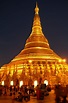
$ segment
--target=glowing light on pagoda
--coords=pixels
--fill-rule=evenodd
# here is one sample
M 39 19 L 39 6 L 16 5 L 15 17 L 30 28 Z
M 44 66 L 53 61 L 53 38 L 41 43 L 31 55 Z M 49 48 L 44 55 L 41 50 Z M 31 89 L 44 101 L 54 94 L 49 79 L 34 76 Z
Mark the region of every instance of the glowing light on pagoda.
M 66 59 L 63 59 L 63 62 L 66 62 Z
M 46 84 L 46 87 L 48 85 L 48 81 L 46 80 L 45 79 L 44 84 Z
M 34 82 L 34 88 L 38 85 L 38 81 L 36 79 Z
M 60 62 L 63 60 L 59 59 L 59 63 Z
M 32 60 L 29 60 L 29 63 L 32 63 Z
M 3 87 L 4 85 L 4 81 L 3 80 L 1 84 L 2 84 Z
M 10 85 L 13 86 L 14 82 L 13 84 L 13 81 L 10 81 Z
M 23 81 L 20 81 L 20 88 L 23 84 Z

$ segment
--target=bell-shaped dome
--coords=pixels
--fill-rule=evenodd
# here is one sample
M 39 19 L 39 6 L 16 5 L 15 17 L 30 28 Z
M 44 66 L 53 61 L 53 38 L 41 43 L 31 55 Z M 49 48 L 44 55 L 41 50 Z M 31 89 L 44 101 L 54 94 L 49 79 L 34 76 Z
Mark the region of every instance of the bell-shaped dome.
M 21 60 L 21 59 L 34 58 L 35 59 L 36 58 L 41 59 L 45 58 L 43 59 L 62 59 L 55 53 L 54 53 L 52 49 L 51 50 L 48 42 L 48 41 L 44 35 L 42 31 L 42 28 L 39 15 L 39 9 L 37 4 L 36 2 L 35 13 L 33 22 L 32 31 L 30 35 L 26 41 L 24 49 L 20 52 L 20 54 L 15 57 L 12 61 Z

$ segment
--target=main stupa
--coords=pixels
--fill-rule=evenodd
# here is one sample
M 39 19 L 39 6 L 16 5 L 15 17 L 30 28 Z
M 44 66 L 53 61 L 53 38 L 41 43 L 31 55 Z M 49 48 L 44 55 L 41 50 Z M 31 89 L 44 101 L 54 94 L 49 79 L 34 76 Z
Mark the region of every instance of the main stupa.
M 34 19 L 33 18 L 33 23 L 32 30 L 30 35 L 26 41 L 24 49 L 12 60 L 11 61 L 11 62 L 2 66 L 0 70 L 0 79 L 1 83 L 3 80 L 6 85 L 7 82 L 9 86 L 11 81 L 13 81 L 14 84 L 12 85 L 18 85 L 16 84 L 23 80 L 23 84 L 26 85 L 34 85 L 34 81 L 37 81 L 38 85 L 40 83 L 44 83 L 44 81 L 48 81 L 49 84 L 53 86 L 54 85 L 58 83 L 60 83 L 67 84 L 68 80 L 67 82 L 68 75 L 67 77 L 68 73 L 68 66 L 65 61 L 64 59 L 63 59 L 59 56 L 50 48 L 48 40 L 46 38 L 43 33 L 40 19 L 39 12 L 39 8 L 37 4 L 38 3 L 36 3 Z

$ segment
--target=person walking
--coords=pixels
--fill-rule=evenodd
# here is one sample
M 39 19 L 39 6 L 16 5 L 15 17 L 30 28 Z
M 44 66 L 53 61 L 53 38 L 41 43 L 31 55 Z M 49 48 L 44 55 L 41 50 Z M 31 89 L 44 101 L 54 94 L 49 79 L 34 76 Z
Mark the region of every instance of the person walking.
M 37 99 L 40 100 L 41 94 L 41 90 L 38 84 L 36 90 Z
M 55 99 L 56 103 L 60 103 L 61 99 L 60 101 L 61 91 L 60 85 L 56 85 L 55 88 L 55 92 L 56 98 Z

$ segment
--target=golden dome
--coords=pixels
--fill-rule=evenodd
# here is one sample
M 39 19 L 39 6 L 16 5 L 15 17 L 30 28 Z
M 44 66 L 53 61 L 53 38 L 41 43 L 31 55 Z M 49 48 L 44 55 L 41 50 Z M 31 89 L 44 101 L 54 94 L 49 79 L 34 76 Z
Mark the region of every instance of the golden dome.
M 52 49 L 51 50 L 48 42 L 48 41 L 44 35 L 42 31 L 42 30 L 39 14 L 39 9 L 37 4 L 36 2 L 35 13 L 33 23 L 32 31 L 30 35 L 26 41 L 25 47 L 24 48 L 12 61 L 22 60 L 25 59 L 29 59 L 27 58 L 32 59 L 36 59 L 34 58 L 39 59 L 62 59 L 55 53 L 54 53 Z

